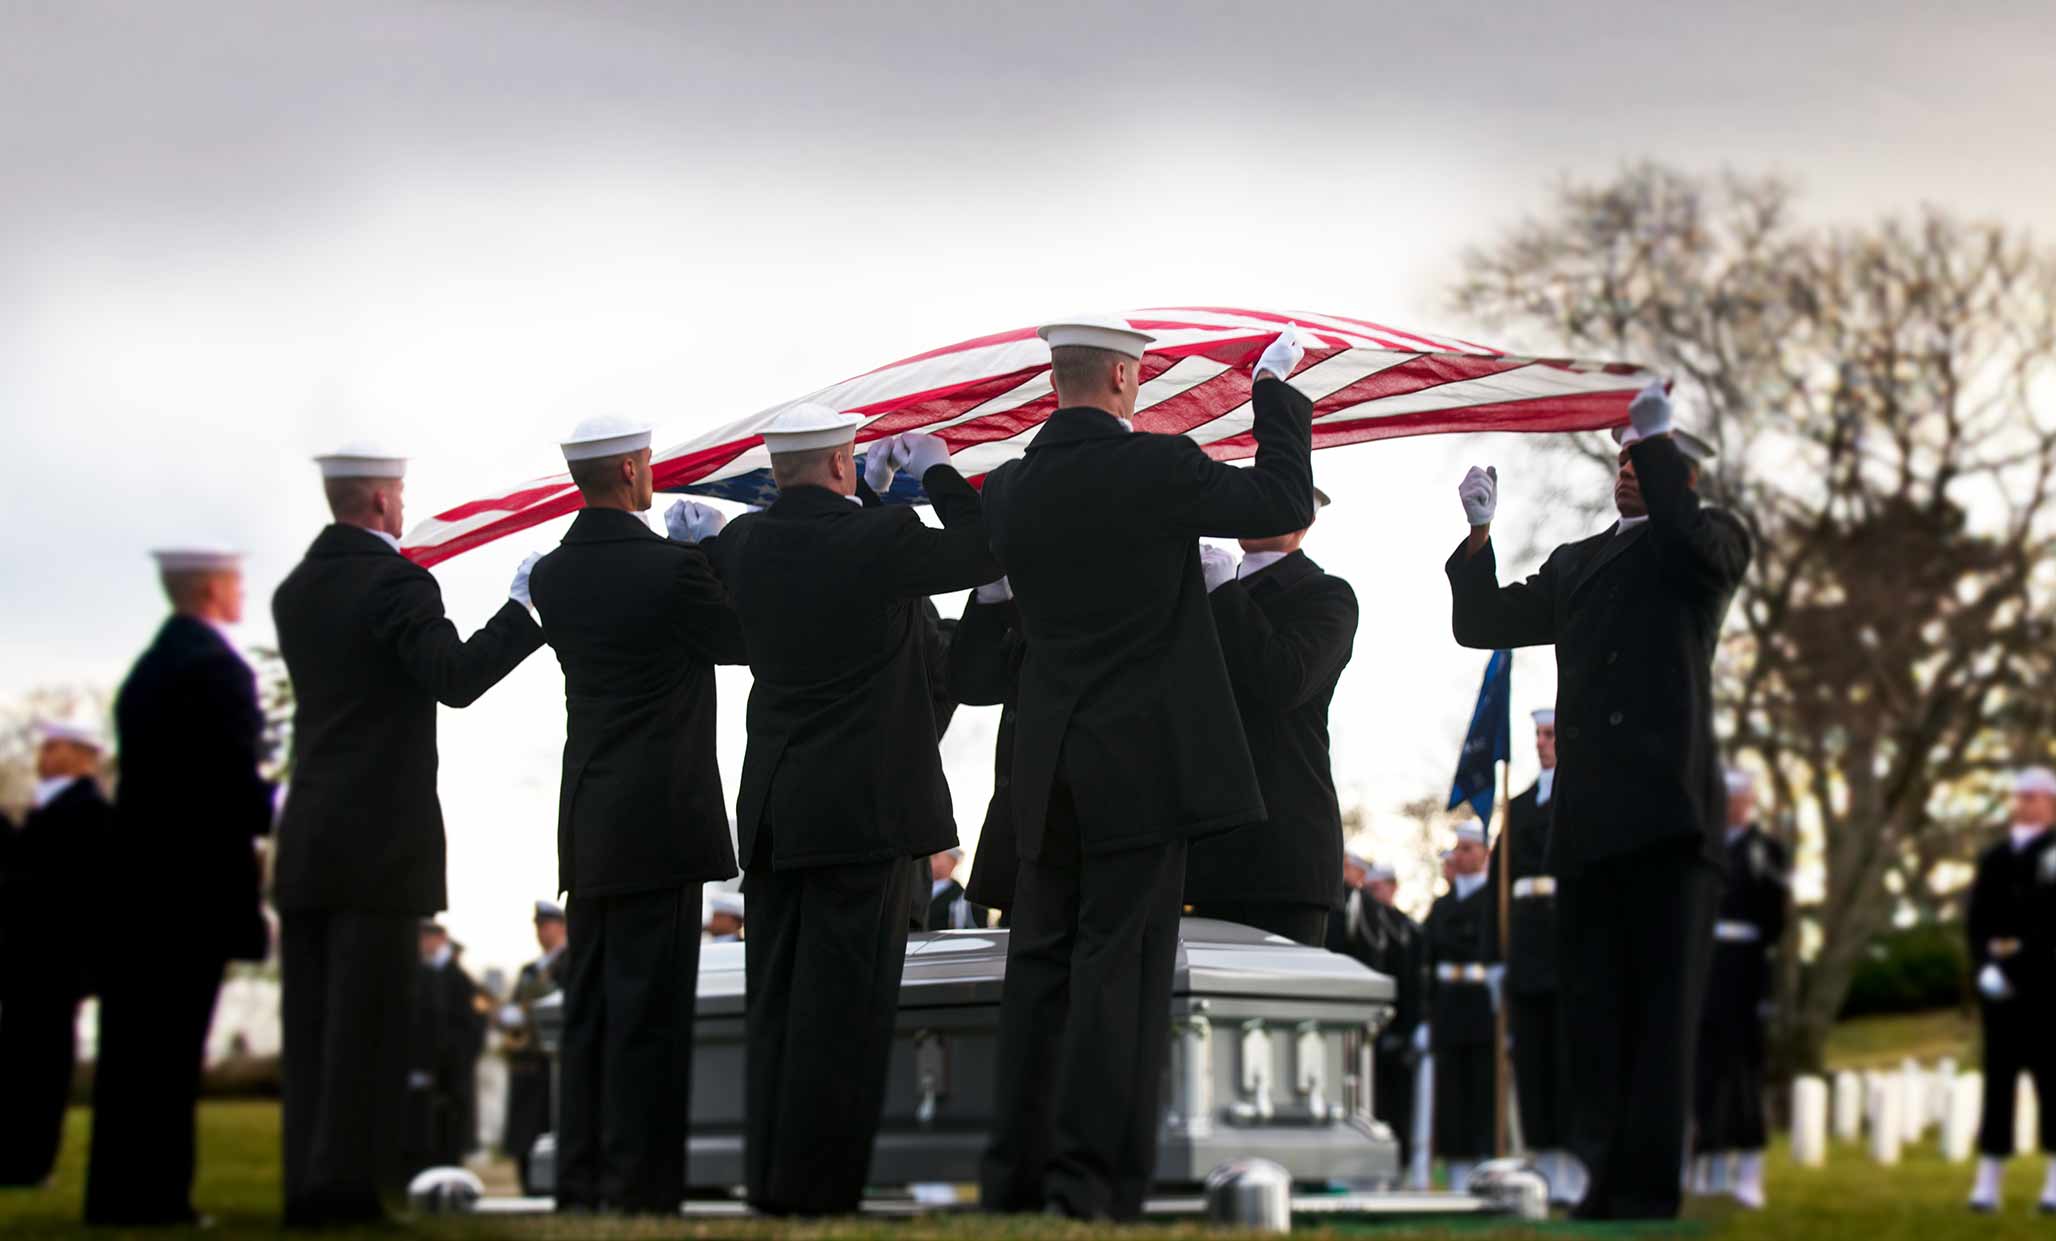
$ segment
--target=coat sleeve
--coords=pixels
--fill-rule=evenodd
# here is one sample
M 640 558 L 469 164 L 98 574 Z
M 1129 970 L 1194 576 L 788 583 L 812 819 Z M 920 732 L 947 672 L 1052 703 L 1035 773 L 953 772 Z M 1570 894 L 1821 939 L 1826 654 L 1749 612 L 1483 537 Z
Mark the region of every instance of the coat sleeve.
M 717 577 L 708 554 L 699 547 L 673 543 L 684 552 L 676 557 L 671 603 L 685 619 L 688 644 L 696 655 L 711 663 L 733 665 L 747 663 L 741 620 L 722 581 Z
M 982 706 L 1003 704 L 1013 695 L 1017 677 L 1015 655 L 1019 640 L 1014 602 L 980 603 L 974 597 L 967 605 L 949 647 L 946 681 L 953 700 L 963 705 Z
M 1973 978 L 1986 965 L 1991 963 L 1988 946 L 1990 941 L 1989 919 L 1991 875 L 1991 854 L 1979 859 L 1974 875 L 1968 898 L 1965 924 L 1969 962 Z
M 1310 426 L 1312 402 L 1285 382 L 1267 374 L 1252 387 L 1253 433 L 1257 446 L 1253 468 L 1244 469 L 1213 460 L 1196 444 L 1184 436 L 1158 436 L 1173 451 L 1172 488 L 1165 507 L 1173 531 L 1185 537 L 1264 538 L 1306 529 L 1313 521 Z
M 467 707 L 543 644 L 543 633 L 527 608 L 510 600 L 468 640 L 462 639 L 445 614 L 438 584 L 424 569 L 392 575 L 378 587 L 372 605 L 373 633 L 389 644 L 412 679 L 440 703 L 455 708 Z
M 1444 567 L 1452 590 L 1452 627 L 1455 639 L 1463 647 L 1494 650 L 1555 643 L 1554 602 L 1556 587 L 1556 557 L 1553 553 L 1537 573 L 1523 582 L 1501 587 L 1496 577 L 1496 553 L 1490 540 L 1473 555 L 1466 555 L 1465 545 L 1460 544 Z
M 1329 683 L 1349 661 L 1358 622 L 1358 605 L 1352 589 L 1342 579 L 1330 577 L 1303 592 L 1303 599 L 1295 599 L 1292 615 L 1283 624 L 1274 624 L 1240 581 L 1224 583 L 1209 595 L 1218 635 L 1237 700 L 1245 704 L 1257 703 L 1280 713 L 1300 707 Z
M 902 597 L 917 597 L 968 589 L 996 580 L 1004 572 L 991 552 L 979 493 L 952 467 L 939 464 L 927 472 L 922 482 L 944 527 L 939 530 L 925 525 L 909 511 L 897 529 L 888 566 L 895 593 Z
M 184 752 L 207 768 L 193 773 L 195 787 L 219 791 L 213 809 L 224 817 L 219 827 L 229 835 L 247 839 L 270 834 L 275 786 L 259 774 L 264 760 L 264 721 L 253 674 L 248 665 L 230 651 L 200 661 L 186 687 L 194 700 L 189 711 L 182 714 Z
M 1748 535 L 1739 522 L 1725 513 L 1705 507 L 1689 483 L 1690 466 L 1672 438 L 1662 437 L 1636 442 L 1629 450 L 1648 513 L 1651 544 L 1657 551 L 1667 577 L 1704 595 L 1724 598 L 1737 587 L 1752 557 Z
M 1789 896 L 1789 864 L 1784 848 L 1776 841 L 1763 837 L 1764 873 L 1756 876 L 1754 920 L 1759 927 L 1765 951 L 1774 950 L 1784 936 Z

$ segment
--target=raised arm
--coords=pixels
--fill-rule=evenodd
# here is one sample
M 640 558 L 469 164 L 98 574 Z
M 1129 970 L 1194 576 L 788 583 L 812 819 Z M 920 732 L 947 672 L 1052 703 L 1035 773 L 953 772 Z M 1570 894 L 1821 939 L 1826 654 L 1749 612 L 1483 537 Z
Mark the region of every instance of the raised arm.
M 1226 582 L 1209 595 L 1220 643 L 1237 699 L 1244 703 L 1260 703 L 1278 712 L 1289 711 L 1305 703 L 1338 673 L 1350 658 L 1359 617 L 1356 597 L 1346 582 L 1330 576 L 1303 589 L 1304 599 L 1295 598 L 1295 611 L 1288 625 L 1276 626 L 1256 604 L 1240 581 Z
M 1171 437 L 1177 454 L 1174 489 L 1168 501 L 1168 515 L 1178 533 L 1192 537 L 1263 538 L 1302 530 L 1311 524 L 1314 510 L 1310 456 L 1312 401 L 1280 379 L 1265 372 L 1252 386 L 1253 435 L 1257 446 L 1253 467 L 1244 469 L 1211 460 L 1199 446 L 1185 437 Z
M 998 578 L 1003 572 L 990 548 L 979 495 L 961 475 L 947 463 L 920 462 L 926 466 L 919 477 L 944 528 L 930 528 L 908 511 L 897 532 L 889 562 L 895 593 L 905 597 L 918 597 L 969 589 Z
M 1556 639 L 1554 619 L 1555 557 L 1545 562 L 1540 571 L 1523 582 L 1502 587 L 1497 582 L 1495 553 L 1489 540 L 1473 554 L 1466 546 L 1459 546 L 1444 567 L 1452 590 L 1452 631 L 1458 644 L 1468 648 L 1493 650 L 1553 643 Z
M 671 596 L 672 607 L 686 619 L 687 643 L 694 653 L 711 663 L 737 665 L 748 662 L 742 624 L 727 589 L 716 575 L 707 553 L 700 546 L 684 545 L 676 559 Z
M 470 639 L 462 639 L 446 616 L 437 583 L 425 569 L 395 574 L 377 588 L 372 600 L 374 633 L 390 645 L 415 682 L 442 704 L 458 708 L 468 706 L 543 644 L 543 633 L 526 606 L 511 598 Z
M 1009 591 L 1004 599 L 988 599 L 1000 592 L 981 586 L 967 605 L 949 647 L 946 679 L 950 696 L 960 704 L 977 706 L 1000 705 L 1013 696 L 1018 675 L 1018 656 L 1021 640 L 1018 630 L 1018 614 Z
M 1703 506 L 1690 481 L 1691 465 L 1668 435 L 1639 440 L 1628 448 L 1648 513 L 1650 545 L 1658 552 L 1665 575 L 1682 587 L 1722 598 L 1733 592 L 1742 579 L 1751 558 L 1750 540 L 1741 523 L 1727 513 Z

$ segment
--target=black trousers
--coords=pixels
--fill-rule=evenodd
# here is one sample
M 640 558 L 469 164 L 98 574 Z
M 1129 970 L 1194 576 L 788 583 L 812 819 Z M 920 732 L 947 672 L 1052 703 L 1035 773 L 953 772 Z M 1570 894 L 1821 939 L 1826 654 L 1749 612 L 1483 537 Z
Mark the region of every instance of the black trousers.
M 407 1042 L 419 955 L 419 916 L 388 911 L 290 910 L 280 912 L 283 1050 L 284 1218 L 289 1228 L 373 1220 L 385 1213 L 381 1195 L 397 1200 L 404 1189 L 401 1139 L 405 1124 Z
M 1571 1078 L 1571 1148 L 1590 1173 L 1589 1189 L 1574 1213 L 1581 1219 L 1666 1219 L 1678 1214 L 1696 1042 L 1720 885 L 1719 873 L 1699 854 L 1696 841 L 1647 849 L 1589 866 L 1574 876 L 1559 876 L 1558 913 L 1559 973 Z
M 507 1056 L 507 1090 L 505 1127 L 503 1145 L 505 1153 L 516 1161 L 523 1194 L 535 1193 L 529 1161 L 534 1144 L 541 1135 L 552 1131 L 550 1067 L 546 1057 L 529 1054 Z
M 1491 1043 L 1438 1044 L 1433 1047 L 1434 1117 L 1432 1144 L 1434 1154 L 1445 1159 L 1473 1161 L 1493 1158 L 1495 1150 L 1495 1065 Z
M 76 1058 L 75 1033 L 79 989 L 76 978 L 43 978 L 32 975 L 0 985 L 0 1095 L 7 1099 L 4 1123 L 0 1123 L 0 1186 L 37 1186 L 51 1174 L 58 1153 Z M 32 971 L 31 963 L 23 960 L 0 966 Z
M 981 1169 L 981 1202 L 988 1211 L 1036 1211 L 1048 1206 L 1077 1218 L 1137 1219 L 1154 1177 L 1164 1075 L 1169 1051 L 1169 998 L 1179 938 L 1186 849 L 1182 840 L 1104 855 L 1083 855 L 1069 790 L 1060 785 L 1053 790 L 1041 859 L 1020 860 L 1000 1020 L 993 1136 Z
M 783 1215 L 848 1214 L 859 1207 L 883 1110 L 887 1073 L 905 961 L 912 868 L 904 861 L 771 870 L 769 833 L 761 833 L 745 883 L 750 918 L 745 942 L 747 982 L 745 1168 L 748 1200 L 760 1212 Z
M 1570 1106 L 1566 1042 L 1561 1036 L 1560 1024 L 1561 1012 L 1555 991 L 1508 996 L 1508 1021 L 1513 1040 L 1512 1059 L 1523 1141 L 1530 1150 L 1552 1150 L 1564 1147 L 1568 1140 Z
M 189 1224 L 197 1218 L 190 1202 L 195 1165 L 195 1110 L 206 1044 L 225 964 L 223 956 L 168 938 L 166 943 L 140 942 L 106 965 L 101 978 L 98 1055 L 93 1092 L 94 1109 L 84 1215 L 90 1224 L 145 1227 Z
M 608 896 L 572 895 L 568 903 L 556 1199 L 559 1210 L 602 1209 L 673 1216 L 684 1200 L 694 1010 L 699 960 L 701 884 Z
M 1694 1151 L 1702 1152 L 1763 1150 L 1769 1143 L 1764 1105 L 1767 1050 L 1761 1014 L 1762 997 L 1751 993 L 1727 994 L 1717 981 L 1722 975 L 1718 962 L 1712 974 L 1716 981 L 1707 996 L 1700 1029 L 1694 1097 Z M 1723 951 L 1762 951 L 1756 944 L 1727 948 L 1716 943 L 1715 962 Z
M 2056 1033 L 2050 1029 L 2050 1006 L 2024 994 L 2003 1002 L 1980 1001 L 1984 1051 L 1983 1104 L 1978 1143 L 1980 1154 L 2003 1159 L 2015 1154 L 2017 1083 L 2022 1072 L 2031 1074 L 2039 1106 L 2039 1139 L 2043 1152 L 2056 1155 Z
M 1411 1053 L 1410 1034 L 1408 1040 L 1391 1047 L 1380 1046 L 1374 1053 L 1373 1072 L 1373 1111 L 1375 1116 L 1391 1128 L 1400 1145 L 1402 1173 L 1411 1160 L 1417 1062 Z
M 1232 922 L 1268 932 L 1307 946 L 1325 947 L 1329 909 L 1322 905 L 1288 902 L 1211 901 L 1196 903 L 1191 907 L 1192 915 Z

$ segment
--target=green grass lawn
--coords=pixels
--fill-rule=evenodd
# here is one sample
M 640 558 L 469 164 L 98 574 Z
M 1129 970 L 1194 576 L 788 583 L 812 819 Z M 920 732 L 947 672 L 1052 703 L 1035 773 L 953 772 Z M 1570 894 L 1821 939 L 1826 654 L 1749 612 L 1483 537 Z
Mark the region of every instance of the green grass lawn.
M 1773 1152 L 1769 1183 L 1772 1208 L 1762 1213 L 1741 1212 L 1724 1201 L 1695 1201 L 1681 1225 L 1593 1227 L 1560 1222 L 1519 1228 L 1473 1222 L 1426 1227 L 1350 1220 L 1304 1221 L 1295 1235 L 1326 1237 L 1375 1235 L 1388 1241 L 1441 1237 L 1494 1241 L 1523 1237 L 1689 1237 L 1712 1241 L 1819 1241 L 1854 1237 L 1860 1241 L 2049 1241 L 2056 1224 L 2031 1212 L 2041 1173 L 2039 1161 L 2015 1160 L 2007 1183 L 2008 1211 L 1998 1218 L 1973 1217 L 1962 1207 L 1970 1169 L 1944 1163 L 1929 1143 L 1893 1170 L 1871 1167 L 1856 1148 L 1837 1148 L 1828 1167 L 1814 1172 L 1791 1167 L 1782 1149 Z M 905 1241 L 983 1241 L 988 1238 L 1029 1238 L 1046 1241 L 1120 1234 L 1157 1240 L 1229 1236 L 1196 1224 L 1146 1225 L 1124 1230 L 1095 1229 L 1031 1219 L 989 1219 L 972 1215 L 905 1221 L 851 1220 L 796 1226 L 787 1223 L 423 1218 L 371 1236 L 448 1241 L 493 1237 L 546 1241 L 557 1238 L 801 1237 L 822 1239 L 884 1237 Z M 279 1204 L 278 1111 L 271 1103 L 207 1103 L 201 1113 L 201 1166 L 195 1206 L 220 1221 L 212 1236 L 234 1239 L 276 1236 Z M 147 1236 L 164 1234 L 88 1232 L 78 1226 L 90 1113 L 76 1108 L 70 1116 L 58 1173 L 47 1189 L 0 1191 L 0 1236 L 37 1238 Z
M 1903 1058 L 1910 1056 L 1927 1066 L 1944 1057 L 1955 1057 L 1960 1069 L 1976 1068 L 1979 1058 L 1979 1036 L 1976 1016 L 1960 1010 L 1949 1009 L 1930 1012 L 1857 1018 L 1838 1023 L 1831 1032 L 1825 1054 L 1829 1071 L 1897 1068 Z

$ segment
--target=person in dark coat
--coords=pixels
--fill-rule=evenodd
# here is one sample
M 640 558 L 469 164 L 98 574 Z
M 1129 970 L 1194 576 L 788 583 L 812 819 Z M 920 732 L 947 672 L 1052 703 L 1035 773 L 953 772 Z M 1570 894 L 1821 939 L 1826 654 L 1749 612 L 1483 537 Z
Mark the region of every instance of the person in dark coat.
M 120 771 L 112 837 L 102 866 L 110 908 L 122 909 L 124 927 L 180 926 L 180 933 L 135 935 L 102 952 L 98 1043 L 85 1213 L 87 1223 L 136 1227 L 191 1225 L 197 1218 L 190 1201 L 195 1162 L 195 1107 L 206 1040 L 225 966 L 231 960 L 263 960 L 270 935 L 262 907 L 257 841 L 271 831 L 274 788 L 260 773 L 264 728 L 253 672 L 220 630 L 241 620 L 243 596 L 239 557 L 231 553 L 185 549 L 155 553 L 173 611 L 118 692 L 115 711 Z
M 988 474 L 984 490 L 992 541 L 1016 598 L 1028 647 L 1020 673 L 1011 792 L 1020 852 L 998 1046 L 994 1132 L 981 1173 L 982 1204 L 989 1210 L 1054 1210 L 1078 1218 L 1136 1219 L 1153 1176 L 1188 840 L 1262 820 L 1266 812 L 1207 597 L 1197 538 L 1265 538 L 1303 529 L 1313 520 L 1309 401 L 1283 382 L 1304 352 L 1289 329 L 1259 357 L 1252 388 L 1254 469 L 1215 463 L 1187 436 L 1130 432 L 1149 337 L 1117 320 L 1048 325 L 1057 406 L 1022 457 Z
M 2014 777 L 2012 823 L 2008 835 L 1980 854 L 1968 898 L 1966 923 L 1971 968 L 1978 993 L 1983 1040 L 1984 1095 L 1978 1140 L 1979 1160 L 1969 1206 L 1984 1214 L 1997 1211 L 2004 1163 L 2015 1151 L 2017 1085 L 2021 1073 L 2030 1074 L 2038 1101 L 2040 1148 L 2049 1159 L 2038 1207 L 2045 1214 L 2056 1214 L 2056 1039 L 2050 1032 L 2056 1025 L 2056 829 L 2056 773 L 2044 767 L 2028 767 Z
M 374 447 L 355 444 L 318 459 L 332 518 L 275 593 L 272 604 L 279 646 L 294 688 L 292 784 L 280 816 L 273 894 L 280 921 L 283 1053 L 284 1221 L 291 1228 L 378 1221 L 405 1190 L 399 1135 L 405 1126 L 407 1022 L 418 959 L 418 921 L 446 907 L 446 841 L 437 788 L 437 709 L 471 705 L 539 647 L 543 637 L 528 609 L 520 574 L 507 602 L 468 640 L 447 620 L 437 579 L 400 553 L 406 460 Z
M 928 856 L 923 893 L 927 901 L 925 928 L 930 931 L 982 929 L 988 926 L 990 910 L 967 899 L 965 887 L 955 879 L 954 873 L 966 854 L 960 846 Z
M 1554 550 L 1533 578 L 1501 588 L 1490 533 L 1498 482 L 1490 471 L 1473 468 L 1459 489 L 1473 532 L 1447 561 L 1456 641 L 1479 650 L 1554 643 L 1558 668 L 1558 765 L 1549 867 L 1557 882 L 1559 996 L 1571 1055 L 1571 1146 L 1591 1182 L 1574 1213 L 1581 1218 L 1673 1218 L 1679 1209 L 1697 1030 L 1719 883 L 1722 766 L 1712 722 L 1712 662 L 1726 610 L 1750 560 L 1749 536 L 1734 516 L 1699 501 L 1697 464 L 1712 452 L 1696 439 L 1671 434 L 1669 398 L 1654 384 L 1633 401 L 1614 494 L 1622 519 L 1613 529 Z
M 478 1064 L 484 1052 L 490 1004 L 474 978 L 462 966 L 463 945 L 445 935 L 433 964 L 444 1019 L 438 1066 L 438 1086 L 449 1100 L 451 1122 L 444 1149 L 452 1165 L 462 1164 L 478 1146 L 478 1121 L 477 1094 Z
M 1192 914 L 1242 923 L 1315 947 L 1322 946 L 1342 876 L 1343 832 L 1329 755 L 1328 711 L 1337 683 L 1351 655 L 1358 619 L 1357 600 L 1347 581 L 1325 572 L 1300 549 L 1307 530 L 1271 538 L 1242 540 L 1243 560 L 1212 546 L 1201 549 L 1211 608 L 1269 819 L 1196 841 L 1190 846 L 1184 892 Z M 1317 508 L 1328 500 L 1316 489 Z
M 1540 773 L 1536 783 L 1508 803 L 1505 828 L 1493 851 L 1486 887 L 1496 894 L 1499 880 L 1498 868 L 1510 851 L 1508 949 L 1503 963 L 1496 896 L 1486 909 L 1484 959 L 1505 965 L 1504 988 L 1513 1073 L 1523 1141 L 1549 1188 L 1551 1202 L 1573 1205 L 1582 1194 L 1582 1170 L 1567 1152 L 1570 1109 L 1568 1055 L 1558 998 L 1556 884 L 1548 863 L 1556 759 L 1554 709 L 1533 712 Z
M 426 920 L 420 927 L 420 956 L 415 973 L 408 1032 L 407 1119 L 403 1140 L 408 1178 L 427 1168 L 453 1165 L 462 1161 L 456 1152 L 457 1115 L 445 1068 L 452 1045 L 448 992 L 440 968 L 449 951 L 447 936 L 439 924 Z
M 561 447 L 585 505 L 557 548 L 536 562 L 529 582 L 543 630 L 564 671 L 567 717 L 558 821 L 559 887 L 569 895 L 555 1202 L 559 1211 L 612 1210 L 669 1217 L 683 1201 L 702 886 L 736 874 L 716 750 L 716 664 L 741 662 L 744 647 L 737 617 L 700 547 L 655 533 L 639 514 L 653 502 L 649 427 L 606 417 L 586 420 Z M 696 505 L 700 521 L 719 522 L 718 511 Z M 670 520 L 684 534 L 685 512 L 676 508 Z
M 553 1117 L 550 1059 L 537 1041 L 534 1017 L 535 1002 L 560 989 L 566 939 L 564 910 L 554 901 L 540 900 L 535 903 L 534 926 L 541 957 L 522 965 L 507 1003 L 501 1006 L 496 1023 L 502 1029 L 507 1070 L 506 1120 L 502 1146 L 505 1153 L 515 1160 L 523 1194 L 533 1196 L 538 1189 L 531 1171 L 531 1155 L 537 1138 L 552 1131 Z
M 780 496 L 768 509 L 738 518 L 710 542 L 710 556 L 743 619 L 752 675 L 747 745 L 737 818 L 748 906 L 746 1030 L 747 1048 L 745 1171 L 749 1203 L 766 1214 L 847 1214 L 858 1207 L 879 1123 L 906 948 L 913 860 L 956 845 L 955 821 L 937 747 L 937 718 L 922 605 L 928 595 L 969 588 L 997 577 L 976 492 L 949 464 L 944 442 L 921 434 L 872 445 L 920 479 L 944 528 L 929 528 L 906 506 L 883 507 L 857 476 L 852 441 L 861 418 L 805 403 L 783 413 L 763 432 Z
M 1340 915 L 1331 921 L 1330 949 L 1351 956 L 1394 981 L 1394 1019 L 1379 1032 L 1373 1050 L 1373 1114 L 1390 1126 L 1401 1145 L 1401 1167 L 1407 1167 L 1412 1159 L 1415 1080 L 1420 1057 L 1414 1041 L 1423 1020 L 1428 987 L 1426 938 L 1421 926 L 1396 905 L 1397 878 L 1392 867 L 1345 855 L 1345 893 Z
M 110 841 L 112 812 L 96 780 L 105 744 L 96 730 L 67 722 L 39 722 L 34 799 L 18 831 L 0 820 L 7 860 L 0 868 L 0 1095 L 8 1100 L 5 1125 L 0 1125 L 0 1186 L 37 1186 L 49 1178 L 58 1154 L 76 1059 L 75 1034 L 79 1001 L 92 990 L 92 963 L 85 938 L 65 930 L 78 919 L 77 895 L 98 885 Z
M 1025 648 L 1009 583 L 1003 578 L 974 589 L 950 643 L 946 678 L 953 698 L 962 705 L 1001 706 L 995 746 L 993 785 L 965 895 L 973 904 L 999 911 L 998 926 L 1008 927 L 1019 857 L 1012 812 L 1012 772 L 1018 679 Z
M 1464 1193 L 1476 1164 L 1494 1156 L 1497 1144 L 1495 1016 L 1497 978 L 1484 953 L 1486 919 L 1496 896 L 1487 883 L 1485 829 L 1476 819 L 1456 830 L 1457 841 L 1450 854 L 1451 888 L 1434 902 L 1423 925 L 1431 983 L 1427 1021 L 1433 1061 L 1433 1154 L 1445 1160 L 1450 1190 Z
M 947 677 L 949 650 L 958 621 L 942 618 L 931 599 L 921 601 L 924 630 L 923 647 L 931 693 L 938 743 L 945 734 L 959 704 L 949 691 Z M 912 879 L 908 886 L 910 933 L 952 929 L 946 919 L 939 923 L 932 920 L 932 869 L 940 863 L 932 856 L 911 859 Z M 886 451 L 867 454 L 866 485 L 880 495 L 891 486 L 892 459 Z M 871 476 L 875 463 L 878 472 L 886 475 L 882 485 L 874 482 Z
M 1747 1208 L 1764 1207 L 1763 1159 L 1769 1136 L 1764 1107 L 1767 1057 L 1765 1027 L 1772 1005 L 1772 964 L 1783 936 L 1789 895 L 1788 866 L 1785 848 L 1755 825 L 1756 798 L 1753 780 L 1745 771 L 1728 771 L 1724 886 L 1714 930 L 1714 947 L 1702 1017 L 1695 1099 L 1694 1151 L 1707 1164 L 1733 1164 L 1732 1177 L 1713 1177 Z

